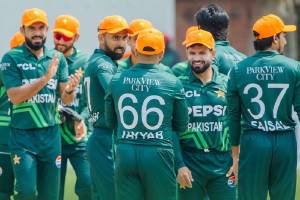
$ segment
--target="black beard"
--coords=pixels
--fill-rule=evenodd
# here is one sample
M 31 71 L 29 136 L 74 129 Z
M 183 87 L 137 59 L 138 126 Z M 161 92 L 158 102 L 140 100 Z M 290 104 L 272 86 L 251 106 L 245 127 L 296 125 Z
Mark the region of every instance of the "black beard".
M 104 44 L 105 46 L 105 50 L 104 50 L 106 55 L 108 56 L 114 61 L 118 60 L 122 58 L 125 52 L 125 49 L 122 47 L 117 47 L 113 49 L 115 50 L 112 50 L 108 47 L 106 43 Z M 117 53 L 114 51 L 118 49 L 122 49 L 122 53 Z
M 74 47 L 73 46 L 73 45 L 68 46 L 70 47 L 63 45 L 65 48 L 65 50 L 60 53 L 66 54 L 65 53 L 67 52 Z M 54 48 L 58 51 L 59 51 L 57 47 Z
M 29 39 L 25 37 L 25 42 L 27 46 L 31 49 L 36 51 L 41 49 L 41 47 L 42 49 L 46 41 L 46 38 L 44 38 L 40 44 L 33 44 Z
M 206 63 L 201 67 L 193 67 L 192 65 L 192 71 L 197 74 L 199 74 L 203 73 L 209 68 L 211 64 L 210 63 Z

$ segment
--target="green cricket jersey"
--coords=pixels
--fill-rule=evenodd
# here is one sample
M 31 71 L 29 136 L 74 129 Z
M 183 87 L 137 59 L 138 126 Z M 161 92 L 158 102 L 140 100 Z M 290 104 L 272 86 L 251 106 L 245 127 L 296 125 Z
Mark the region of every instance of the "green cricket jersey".
M 120 72 L 124 70 L 129 69 L 131 67 L 132 67 L 133 64 L 132 63 L 131 56 L 127 58 L 122 60 L 118 61 L 118 73 L 120 70 Z M 158 65 L 160 69 L 169 73 L 173 74 L 172 70 L 170 69 L 171 68 L 161 63 L 158 64 Z
M 172 137 L 173 131 L 178 132 L 182 132 L 186 130 L 188 119 L 188 112 L 182 84 L 175 76 L 160 69 L 158 65 L 148 64 L 137 64 L 131 68 L 115 75 L 112 80 L 110 90 L 106 98 L 105 111 L 108 126 L 111 128 L 117 127 L 117 134 L 118 142 L 148 145 L 159 145 L 172 146 Z
M 81 115 L 84 120 L 88 118 L 88 113 L 87 109 L 86 98 L 83 85 L 83 77 L 79 85 L 76 89 L 75 94 L 76 92 L 76 95 L 72 103 L 66 107 L 69 107 Z M 84 71 L 85 71 L 86 65 L 88 59 L 88 55 L 74 48 L 74 53 L 68 57 L 66 57 L 66 59 L 68 66 L 69 74 L 75 74 L 76 70 L 80 69 L 80 68 Z M 71 118 L 66 118 L 66 122 L 61 125 L 62 143 L 63 145 L 67 144 L 71 144 L 78 143 L 78 142 L 75 137 L 74 122 Z M 85 122 L 88 128 L 88 124 L 87 120 Z M 87 139 L 88 138 L 84 138 L 83 141 Z M 61 100 L 60 103 L 62 104 Z
M 184 149 L 192 149 L 210 150 L 227 151 L 230 149 L 228 128 L 226 125 L 226 107 L 225 96 L 227 84 L 227 76 L 221 74 L 214 70 L 213 76 L 211 81 L 205 84 L 204 84 L 191 72 L 184 77 L 183 76 L 179 77 L 183 84 L 187 101 L 190 119 L 188 125 L 188 130 L 185 132 L 180 134 L 181 147 Z
M 10 132 L 9 124 L 11 119 L 10 114 L 10 104 L 8 100 L 7 94 L 2 81 L 2 74 L 0 76 L 0 145 L 8 145 L 8 143 Z M 0 72 L 1 74 L 2 72 L 0 70 Z
M 187 61 L 180 62 L 176 64 L 171 68 L 173 72 L 173 74 L 177 77 L 181 76 L 185 76 L 189 74 L 191 72 L 190 68 L 191 70 L 191 66 L 190 63 L 186 60 Z
M 295 124 L 292 118 L 292 106 L 300 117 L 300 63 L 284 56 L 275 51 L 258 51 L 258 52 L 242 61 L 230 72 L 227 94 L 229 131 L 231 135 L 231 141 L 232 145 L 239 145 L 241 132 L 241 128 L 240 123 L 242 114 L 243 119 L 242 130 L 245 132 L 249 131 L 264 132 L 281 132 L 294 130 Z
M 108 87 L 113 76 L 117 71 L 117 66 L 115 62 L 111 60 L 111 58 L 106 55 L 104 51 L 100 49 L 96 49 L 91 57 L 89 58 L 85 72 L 84 84 L 87 97 L 87 101 L 89 113 L 89 122 L 93 124 L 93 127 L 103 128 L 107 128 L 105 123 L 104 108 L 104 98 L 108 90 Z
M 237 63 L 245 58 L 246 58 L 246 56 L 240 52 L 235 49 L 231 46 L 229 41 L 216 41 L 215 47 L 216 49 L 216 56 L 213 62 L 214 65 L 217 66 L 218 71 L 223 74 L 227 75 L 230 69 L 236 66 Z
M 50 63 L 55 54 L 57 55 L 59 60 L 58 69 L 56 75 L 50 79 L 47 85 L 43 88 L 34 96 L 30 99 L 26 101 L 12 106 L 11 119 L 10 126 L 19 129 L 28 129 L 49 127 L 59 123 L 59 119 L 57 111 L 57 95 L 59 91 L 59 83 L 68 81 L 68 70 L 66 60 L 62 54 L 54 50 L 49 50 L 44 47 L 44 54 L 39 60 L 24 44 L 11 50 L 5 54 L 2 60 L 1 66 L 3 74 L 3 82 L 7 90 L 14 87 L 18 87 L 31 82 L 43 76 L 47 71 Z

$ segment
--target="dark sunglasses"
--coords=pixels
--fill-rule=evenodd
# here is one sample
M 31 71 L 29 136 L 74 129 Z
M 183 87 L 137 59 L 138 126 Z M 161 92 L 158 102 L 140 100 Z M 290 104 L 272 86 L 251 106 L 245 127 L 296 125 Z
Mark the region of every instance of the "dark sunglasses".
M 59 41 L 61 39 L 62 39 L 66 42 L 70 41 L 74 38 L 72 37 L 68 37 L 60 33 L 56 33 L 58 32 L 54 33 L 54 38 Z

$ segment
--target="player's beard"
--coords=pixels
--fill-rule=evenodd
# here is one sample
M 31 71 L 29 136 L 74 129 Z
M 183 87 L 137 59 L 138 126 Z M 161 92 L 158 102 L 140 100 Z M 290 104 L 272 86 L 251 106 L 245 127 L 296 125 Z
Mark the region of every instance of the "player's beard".
M 34 39 L 36 37 L 38 37 L 42 39 L 42 42 L 34 43 L 29 39 L 30 38 L 25 37 L 25 42 L 27 46 L 31 49 L 32 49 L 36 51 L 41 49 L 41 47 L 42 49 L 46 41 L 46 37 L 44 38 L 43 38 L 40 36 L 35 36 L 31 38 Z
M 116 61 L 114 60 L 118 60 L 122 58 L 125 52 L 125 48 L 120 46 L 116 47 L 112 50 L 108 47 L 107 43 L 104 43 L 104 50 L 107 56 L 109 56 L 112 60 Z M 123 52 L 121 53 L 114 52 L 119 49 Z
M 203 61 L 201 62 L 206 62 L 200 66 L 195 66 L 195 62 L 197 61 L 193 61 L 191 64 L 192 66 L 192 70 L 194 73 L 199 74 L 203 73 L 211 66 L 211 62 L 207 61 Z
M 60 52 L 64 54 L 69 51 L 69 50 L 73 48 L 73 44 L 75 43 L 72 43 L 72 44 L 68 46 L 63 44 L 58 44 L 60 45 L 56 44 L 55 47 L 55 49 Z

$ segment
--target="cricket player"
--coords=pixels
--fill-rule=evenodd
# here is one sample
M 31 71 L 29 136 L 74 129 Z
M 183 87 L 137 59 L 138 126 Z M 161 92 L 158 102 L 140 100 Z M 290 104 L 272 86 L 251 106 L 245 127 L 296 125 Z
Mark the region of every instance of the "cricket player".
M 228 129 L 225 118 L 226 108 L 225 96 L 227 84 L 227 76 L 220 73 L 212 67 L 212 62 L 216 53 L 215 50 L 215 43 L 212 34 L 203 30 L 197 30 L 188 34 L 185 43 L 188 61 L 191 68 L 190 73 L 179 77 L 183 84 L 188 105 L 190 118 L 187 131 L 180 134 L 180 139 L 184 165 L 178 171 L 178 180 L 182 188 L 179 189 L 179 200 L 193 200 L 204 199 L 207 195 L 210 200 L 235 200 L 235 186 L 233 182 L 233 177 L 228 176 L 233 174 L 231 170 L 232 160 L 230 150 Z
M 115 162 L 116 168 L 115 174 L 116 200 L 138 200 L 142 199 L 153 200 L 173 200 L 177 199 L 176 190 L 176 180 L 174 166 L 173 133 L 185 131 L 188 120 L 187 106 L 182 85 L 175 76 L 160 69 L 158 65 L 163 56 L 165 47 L 163 34 L 161 32 L 145 30 L 139 34 L 136 43 L 137 64 L 131 68 L 115 75 L 112 80 L 106 100 L 105 105 L 105 114 L 108 126 L 117 129 L 117 139 L 116 158 Z
M 238 175 L 238 195 L 240 200 L 266 200 L 268 192 L 271 200 L 295 200 L 296 178 L 297 152 L 295 133 L 295 123 L 292 119 L 292 110 L 294 109 L 300 117 L 300 63 L 282 55 L 286 42 L 285 36 L 287 32 L 292 32 L 296 30 L 296 26 L 292 25 L 285 25 L 283 21 L 277 16 L 271 14 L 262 17 L 256 21 L 253 27 L 253 32 L 255 37 L 254 46 L 256 53 L 242 61 L 230 72 L 226 97 L 228 105 L 228 114 L 229 130 L 232 147 L 232 154 L 235 174 Z M 242 125 L 239 124 L 241 118 L 245 119 Z
M 86 146 L 87 141 L 86 132 L 86 127 L 88 115 L 86 100 L 84 93 L 83 82 L 83 78 L 75 92 L 76 95 L 73 101 L 68 107 L 72 109 L 81 116 L 82 120 L 77 121 L 68 116 L 64 116 L 64 122 L 60 125 L 60 130 L 62 138 L 62 153 L 61 176 L 60 200 L 63 200 L 65 180 L 67 168 L 67 161 L 69 160 L 75 172 L 77 179 L 76 178 L 75 192 L 79 198 L 79 200 L 90 200 L 92 187 L 89 167 L 89 163 L 87 159 Z M 75 42 L 79 39 L 79 33 L 80 23 L 75 17 L 68 15 L 61 15 L 56 18 L 53 33 L 55 48 L 58 51 L 64 54 L 68 65 L 69 74 L 74 74 L 79 71 L 84 71 L 88 57 L 86 54 L 74 47 Z
M 128 69 L 134 65 L 137 64 L 137 59 L 135 50 L 135 46 L 138 35 L 141 31 L 148 29 L 154 28 L 151 22 L 147 20 L 143 19 L 134 19 L 129 25 L 130 30 L 134 33 L 130 34 L 129 33 L 128 44 L 130 46 L 131 52 L 130 56 L 127 58 L 118 62 L 118 71 L 123 71 L 124 69 Z M 167 66 L 161 63 L 159 65 L 161 69 L 166 71 L 167 72 L 172 73 L 172 70 Z
M 106 126 L 104 114 L 104 98 L 107 92 L 112 77 L 117 71 L 117 60 L 121 59 L 124 53 L 127 44 L 128 34 L 131 32 L 127 23 L 123 17 L 116 15 L 105 17 L 100 23 L 98 27 L 98 32 L 99 48 L 95 49 L 94 53 L 89 59 L 87 68 L 85 72 L 84 86 L 86 91 L 89 114 L 89 120 L 93 125 L 93 132 L 88 141 L 88 157 L 90 164 L 92 181 L 93 183 L 93 195 L 102 200 L 114 200 L 115 196 L 114 187 L 114 169 L 112 156 L 113 130 Z
M 10 152 L 8 147 L 8 143 L 10 135 L 10 131 L 9 124 L 11 119 L 10 114 L 10 104 L 7 97 L 6 90 L 3 84 L 1 68 L 0 69 L 0 134 L 0 187 L 0 200 L 9 200 L 13 194 L 14 182 L 13 170 L 10 157 Z M 20 32 L 16 32 L 13 36 L 10 41 L 10 47 L 11 49 L 21 45 L 24 43 L 24 36 Z
M 220 73 L 227 75 L 230 69 L 236 65 L 240 61 L 245 58 L 245 55 L 239 52 L 231 46 L 228 40 L 228 29 L 230 20 L 228 15 L 226 11 L 222 8 L 214 4 L 211 4 L 206 7 L 201 8 L 196 14 L 195 16 L 198 26 L 202 29 L 210 32 L 213 36 L 215 41 L 216 49 L 216 55 L 213 63 L 217 68 Z
M 53 50 L 49 50 L 44 46 L 48 29 L 48 22 L 46 12 L 37 8 L 33 8 L 24 10 L 22 17 L 20 31 L 24 35 L 25 39 L 24 44 L 11 50 L 4 55 L 1 63 L 3 82 L 11 103 L 11 134 L 9 144 L 16 182 L 15 188 L 16 194 L 14 197 L 15 200 L 41 199 L 46 200 L 57 200 L 59 195 L 59 190 L 61 158 L 61 141 L 58 127 L 57 98 L 58 93 L 61 97 L 63 103 L 68 104 L 72 102 L 74 97 L 73 93 L 79 82 L 80 75 L 76 75 L 68 77 L 68 71 L 66 62 L 63 55 Z

